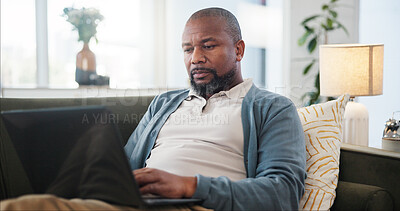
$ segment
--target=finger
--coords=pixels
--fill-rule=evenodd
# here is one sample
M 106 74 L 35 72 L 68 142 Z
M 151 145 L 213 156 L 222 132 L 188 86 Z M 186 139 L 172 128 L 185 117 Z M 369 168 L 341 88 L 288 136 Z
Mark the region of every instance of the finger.
M 140 190 L 141 194 L 155 194 L 159 195 L 156 192 L 156 186 L 155 188 L 156 184 L 154 183 L 150 184 L 147 184 L 141 187 L 140 186 Z
M 134 175 L 148 172 L 149 168 L 142 168 L 140 169 L 136 169 L 131 172 L 134 174 Z
M 136 182 L 141 186 L 145 185 L 146 184 L 158 182 L 162 179 L 159 173 L 157 172 L 147 172 L 145 173 L 141 173 L 134 175 Z
M 154 183 L 159 181 L 159 177 L 158 177 L 154 175 L 137 175 L 139 176 L 135 176 L 135 181 L 136 179 L 137 184 L 142 185 L 148 184 L 150 183 Z
M 153 194 L 168 198 L 180 198 L 168 190 L 169 189 L 165 187 L 165 185 L 158 183 L 152 183 L 141 187 L 140 190 L 141 194 Z
M 132 171 L 132 172 L 134 175 L 134 176 L 142 174 L 146 174 L 153 173 L 159 171 L 159 170 L 151 168 L 140 168 L 142 169 L 137 169 Z
M 138 169 L 136 170 L 135 170 L 132 172 L 134 177 L 135 177 L 135 179 L 143 177 L 145 177 L 149 174 L 152 174 L 150 173 L 152 172 L 147 169 Z

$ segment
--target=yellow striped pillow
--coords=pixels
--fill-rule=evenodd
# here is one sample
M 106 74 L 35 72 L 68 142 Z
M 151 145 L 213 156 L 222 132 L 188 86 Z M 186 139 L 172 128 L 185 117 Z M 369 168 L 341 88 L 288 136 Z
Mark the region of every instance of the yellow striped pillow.
M 305 193 L 300 203 L 300 209 L 307 210 L 328 210 L 332 205 L 336 195 L 336 191 L 339 169 L 339 163 L 340 147 L 342 140 L 342 121 L 344 113 L 344 109 L 350 96 L 344 95 L 335 100 L 297 109 L 302 123 L 305 136 L 307 160 L 306 163 L 307 176 L 305 188 Z

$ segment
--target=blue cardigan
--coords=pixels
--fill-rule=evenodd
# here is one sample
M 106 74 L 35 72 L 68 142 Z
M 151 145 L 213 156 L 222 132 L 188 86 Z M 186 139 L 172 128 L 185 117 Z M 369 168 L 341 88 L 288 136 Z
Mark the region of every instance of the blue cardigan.
M 254 84 L 243 99 L 242 106 L 242 119 L 244 139 L 244 162 L 247 175 L 246 179 L 234 182 L 223 176 L 214 178 L 197 175 L 197 188 L 193 196 L 204 200 L 201 206 L 218 210 L 264 210 L 268 209 L 279 210 L 297 210 L 304 191 L 306 157 L 304 135 L 302 127 L 294 104 L 287 98 L 268 91 L 259 89 Z M 178 90 L 164 93 L 155 97 L 149 107 L 146 113 L 129 139 L 125 147 L 132 170 L 145 167 L 145 162 L 151 151 L 160 130 L 170 114 L 174 112 L 188 95 L 189 90 Z

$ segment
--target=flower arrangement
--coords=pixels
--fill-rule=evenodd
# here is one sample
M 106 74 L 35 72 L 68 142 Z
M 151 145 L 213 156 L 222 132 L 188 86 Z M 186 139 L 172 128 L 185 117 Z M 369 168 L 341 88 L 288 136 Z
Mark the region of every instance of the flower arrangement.
M 73 31 L 74 30 L 78 30 L 79 36 L 78 42 L 79 41 L 83 41 L 84 43 L 88 43 L 93 36 L 96 40 L 97 43 L 98 41 L 96 35 L 97 31 L 96 28 L 99 22 L 103 20 L 104 18 L 97 9 L 93 8 L 84 8 L 84 7 L 80 9 L 70 8 L 64 8 L 64 12 L 63 16 L 67 16 L 67 21 L 71 23 L 74 27 Z

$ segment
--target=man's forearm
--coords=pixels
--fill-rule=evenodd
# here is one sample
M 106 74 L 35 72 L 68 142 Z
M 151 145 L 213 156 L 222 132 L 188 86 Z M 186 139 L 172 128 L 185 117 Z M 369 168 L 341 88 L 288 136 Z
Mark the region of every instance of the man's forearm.
M 195 177 L 183 177 L 186 188 L 186 189 L 185 193 L 186 192 L 184 197 L 187 198 L 191 198 L 195 192 L 196 191 L 197 183 L 197 178 Z

